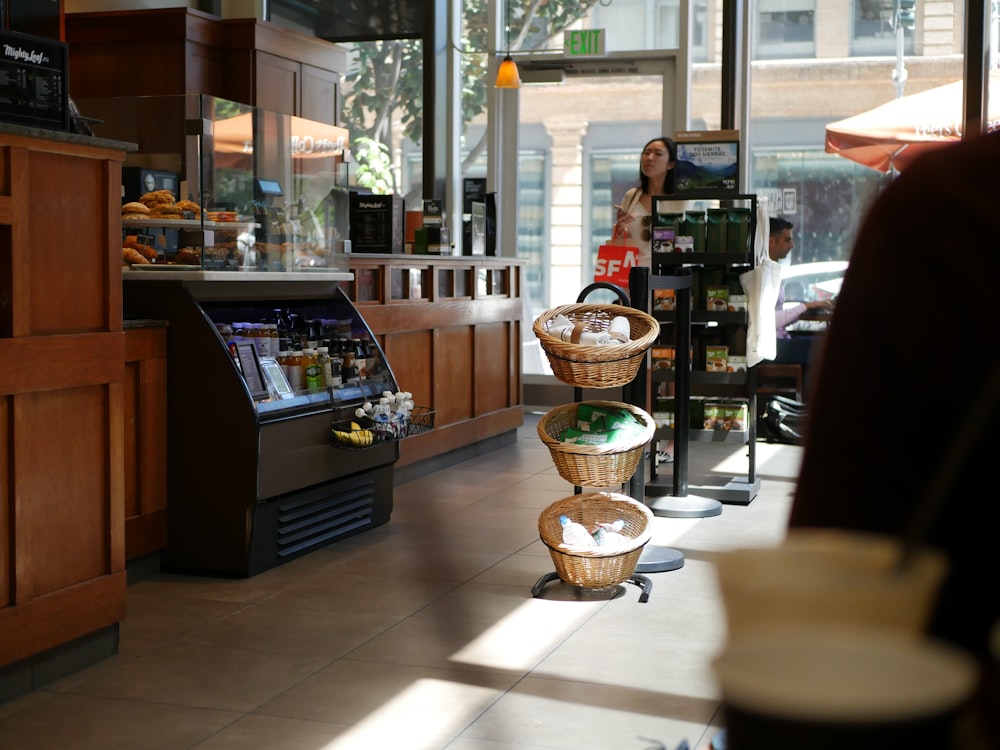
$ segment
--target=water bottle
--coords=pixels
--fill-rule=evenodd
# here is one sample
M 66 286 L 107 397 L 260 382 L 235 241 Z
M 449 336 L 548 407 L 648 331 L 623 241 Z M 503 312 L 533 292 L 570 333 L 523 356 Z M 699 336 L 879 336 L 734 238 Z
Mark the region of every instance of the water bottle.
M 597 543 L 593 536 L 588 532 L 584 526 L 571 520 L 565 515 L 560 515 L 560 521 L 562 528 L 563 544 L 568 547 L 583 548 L 597 547 Z
M 594 537 L 599 547 L 620 548 L 627 546 L 634 540 L 620 533 L 624 528 L 626 522 L 622 519 L 618 519 L 610 523 L 605 522 L 599 523 L 597 528 L 594 533 Z

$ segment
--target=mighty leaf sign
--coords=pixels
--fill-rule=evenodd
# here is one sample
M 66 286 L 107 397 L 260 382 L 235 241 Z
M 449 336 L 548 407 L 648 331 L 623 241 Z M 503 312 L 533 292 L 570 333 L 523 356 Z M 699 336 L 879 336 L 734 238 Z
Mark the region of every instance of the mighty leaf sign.
M 564 53 L 568 56 L 605 56 L 605 46 L 606 34 L 604 29 L 587 29 L 585 30 L 572 30 L 564 32 Z

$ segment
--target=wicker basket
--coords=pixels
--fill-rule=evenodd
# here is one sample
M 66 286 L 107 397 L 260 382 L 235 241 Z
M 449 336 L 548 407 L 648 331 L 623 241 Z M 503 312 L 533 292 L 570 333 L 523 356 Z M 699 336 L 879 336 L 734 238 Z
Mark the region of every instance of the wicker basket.
M 540 418 L 537 425 L 537 431 L 540 438 L 550 450 L 551 457 L 561 477 L 574 485 L 584 487 L 611 487 L 629 481 L 637 469 L 645 447 L 653 437 L 656 427 L 652 416 L 638 407 L 624 403 L 608 401 L 587 401 L 578 403 L 574 402 L 555 407 Z M 644 426 L 642 433 L 632 441 L 625 442 L 621 441 L 605 445 L 582 445 L 561 443 L 560 436 L 565 429 L 576 426 L 579 403 L 610 409 L 628 410 L 636 421 Z
M 637 309 L 621 305 L 571 304 L 549 310 L 535 320 L 533 330 L 547 356 L 554 375 L 564 382 L 578 387 L 607 388 L 625 385 L 633 380 L 646 352 L 656 339 L 660 330 L 658 320 Z M 605 333 L 614 317 L 626 317 L 630 324 L 630 343 L 615 346 L 583 345 L 566 342 L 548 332 L 553 322 L 561 314 L 576 324 L 584 324 L 587 332 Z
M 598 588 L 619 584 L 627 580 L 633 575 L 643 548 L 650 541 L 653 515 L 646 506 L 627 496 L 615 493 L 585 493 L 567 497 L 553 503 L 544 510 L 538 520 L 540 538 L 548 548 L 559 577 L 567 583 L 581 587 Z M 625 525 L 621 533 L 635 540 L 629 546 L 608 549 L 599 547 L 592 550 L 569 550 L 559 546 L 562 542 L 561 514 L 566 516 L 590 529 L 600 522 L 612 523 L 618 519 L 624 520 Z

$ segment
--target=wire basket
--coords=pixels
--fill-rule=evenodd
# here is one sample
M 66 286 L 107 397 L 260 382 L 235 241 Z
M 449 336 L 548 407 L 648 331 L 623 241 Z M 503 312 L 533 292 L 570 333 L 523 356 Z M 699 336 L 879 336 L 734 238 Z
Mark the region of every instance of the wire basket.
M 623 494 L 598 492 L 573 495 L 552 503 L 539 516 L 538 527 L 541 540 L 547 546 L 559 577 L 568 584 L 589 588 L 599 588 L 618 584 L 628 580 L 633 575 L 643 549 L 651 537 L 653 514 L 646 506 Z M 621 518 L 625 524 L 620 533 L 634 540 L 626 547 L 583 549 L 568 549 L 562 546 L 562 526 L 559 518 L 564 515 L 589 529 L 600 523 L 612 523 Z
M 540 418 L 537 425 L 537 431 L 540 438 L 550 450 L 551 457 L 560 476 L 574 485 L 584 487 L 609 487 L 622 484 L 630 480 L 636 471 L 643 452 L 655 433 L 656 426 L 652 416 L 640 408 L 629 404 L 609 401 L 586 401 L 566 404 L 554 408 Z M 578 409 L 581 404 L 630 412 L 636 422 L 643 425 L 643 431 L 631 441 L 619 441 L 603 445 L 585 445 L 564 443 L 559 439 L 565 428 L 576 427 Z
M 408 419 L 386 422 L 382 422 L 366 417 L 335 421 L 331 426 L 330 435 L 331 444 L 339 448 L 354 450 L 362 450 L 386 442 L 396 441 L 433 430 L 435 411 L 426 407 L 416 406 L 411 409 Z M 362 434 L 355 437 L 349 437 L 353 431 L 353 425 L 358 425 Z
M 549 310 L 535 320 L 533 330 L 547 356 L 554 375 L 564 382 L 578 387 L 609 388 L 625 385 L 633 380 L 646 352 L 659 335 L 660 327 L 656 319 L 641 310 L 621 305 L 571 304 Z M 567 342 L 549 332 L 553 322 L 560 315 L 564 316 L 584 331 L 594 333 L 606 333 L 612 320 L 617 317 L 626 317 L 630 326 L 630 342 L 618 345 L 589 345 Z

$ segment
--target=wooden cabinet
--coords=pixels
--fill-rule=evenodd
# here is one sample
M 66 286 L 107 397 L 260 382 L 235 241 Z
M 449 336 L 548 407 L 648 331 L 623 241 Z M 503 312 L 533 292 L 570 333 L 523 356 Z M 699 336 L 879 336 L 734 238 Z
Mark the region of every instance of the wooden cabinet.
M 222 19 L 200 11 L 182 7 L 144 10 L 71 13 L 65 16 L 66 41 L 69 45 L 71 95 L 76 99 L 191 94 L 206 94 L 332 125 L 337 123 L 339 78 L 347 69 L 347 50 L 341 46 L 258 19 Z
M 167 340 L 166 327 L 162 322 L 126 323 L 125 338 L 124 419 L 124 481 L 123 494 L 125 533 L 125 559 L 130 560 L 162 550 L 167 545 Z
M 523 260 L 497 257 L 351 254 L 349 266 L 355 277 L 349 293 L 380 343 L 402 389 L 413 393 L 415 402 L 435 409 L 434 430 L 401 441 L 398 467 L 468 447 L 517 429 L 523 422 L 521 367 L 522 290 Z
M 338 121 L 338 88 L 340 75 L 346 71 L 348 59 L 345 48 L 316 38 L 253 19 L 226 19 L 229 68 L 227 74 L 230 93 L 222 96 L 267 110 L 297 116 L 332 125 Z
M 0 125 L 0 363 L 0 535 L 0 668 L 115 625 L 125 616 L 126 585 L 123 510 L 123 398 L 124 358 L 120 250 L 120 214 L 117 204 L 126 145 L 58 133 L 47 136 L 35 129 Z

